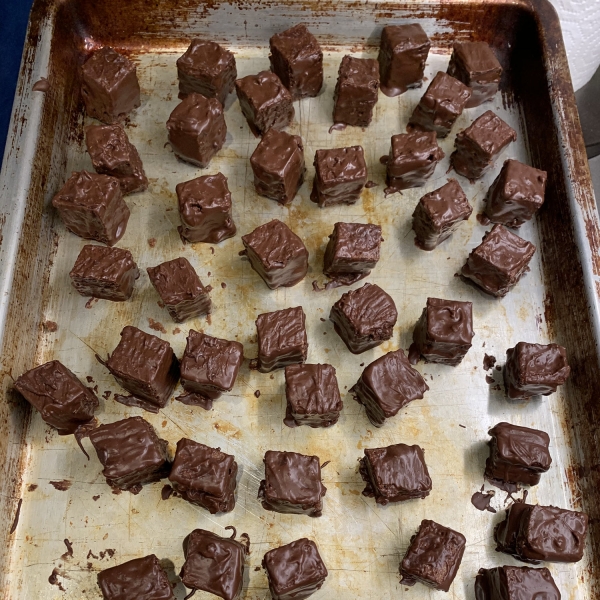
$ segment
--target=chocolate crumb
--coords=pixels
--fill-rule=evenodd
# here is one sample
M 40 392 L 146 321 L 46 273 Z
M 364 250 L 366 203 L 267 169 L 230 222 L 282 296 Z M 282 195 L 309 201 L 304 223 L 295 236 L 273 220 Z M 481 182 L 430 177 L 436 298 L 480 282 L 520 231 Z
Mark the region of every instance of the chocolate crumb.
M 91 498 L 95 501 L 97 501 L 100 497 L 100 495 L 96 495 Z
M 494 368 L 498 371 L 501 371 L 502 369 L 503 368 L 499 365 L 498 365 Z
M 177 327 L 172 331 L 173 335 L 179 334 L 181 331 L 181 329 Z
M 50 84 L 48 80 L 44 77 L 41 77 L 40 79 L 36 81 L 32 87 L 32 91 L 47 92 L 50 88 Z
M 97 560 L 100 558 L 92 552 L 91 549 L 90 549 L 86 557 L 86 559 L 89 559 L 91 557 Z
M 214 247 L 210 247 L 211 254 L 215 255 L 214 254 Z
M 221 282 L 221 286 L 224 290 L 227 286 L 227 284 L 225 282 Z
M 467 429 L 465 428 L 467 427 L 461 424 L 459 424 L 459 427 Z
M 56 490 L 61 491 L 66 491 L 71 487 L 72 483 L 70 480 L 63 479 L 65 480 L 55 481 L 51 481 L 49 482 Z
M 18 524 L 22 503 L 22 499 L 19 499 L 16 510 L 15 515 L 9 534 L 13 534 L 16 529 Z
M 56 322 L 47 320 L 43 323 L 43 327 L 45 331 L 50 332 L 55 332 L 58 330 L 58 326 Z
M 378 184 L 371 180 L 368 180 L 364 187 L 368 189 L 371 188 L 376 187 L 380 184 Z
M 98 298 L 92 297 L 86 302 L 85 307 L 87 309 L 91 309 L 94 303 L 98 302 Z
M 149 238 L 147 241 L 149 246 L 152 248 L 154 248 L 156 245 L 156 238 Z
M 256 390 L 254 393 L 254 395 L 257 399 L 258 398 L 262 395 L 261 394 L 260 390 Z
M 494 378 L 486 374 L 485 380 L 486 378 L 486 383 L 491 384 L 495 383 L 495 382 Z
M 93 377 L 88 375 L 87 377 L 86 375 L 86 379 L 88 383 L 93 383 L 94 381 Z
M 57 568 L 54 568 L 51 574 L 48 579 L 49 583 L 58 587 L 60 591 L 65 592 L 66 590 L 58 580 L 57 576 L 59 575 L 63 576 L 62 572 Z
M 110 396 L 113 393 L 109 390 L 107 390 L 103 392 L 102 397 L 106 400 L 108 400 Z
M 66 560 L 67 558 L 72 557 L 73 557 L 73 547 L 71 542 L 66 537 L 63 541 L 68 551 L 63 554 L 62 553 L 62 558 Z
M 173 494 L 174 490 L 171 485 L 166 484 L 168 485 L 164 485 L 161 491 L 161 496 L 162 500 L 168 500 Z
M 488 353 L 484 354 L 483 365 L 484 370 L 489 370 L 493 368 L 496 363 L 496 358 L 492 355 L 488 355 Z
M 154 330 L 163 333 L 167 333 L 167 332 L 164 326 L 159 322 L 149 317 L 148 318 L 149 327 Z
M 36 484 L 30 484 L 27 486 L 27 490 L 30 492 L 31 492 L 35 491 L 38 487 L 38 485 Z
M 321 317 L 320 319 L 321 320 L 319 321 L 326 322 L 326 319 L 325 319 Z

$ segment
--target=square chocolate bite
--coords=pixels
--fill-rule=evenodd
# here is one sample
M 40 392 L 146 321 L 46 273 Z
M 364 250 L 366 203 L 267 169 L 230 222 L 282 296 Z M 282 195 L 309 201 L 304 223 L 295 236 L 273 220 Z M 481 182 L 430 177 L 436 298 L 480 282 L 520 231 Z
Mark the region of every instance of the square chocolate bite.
M 125 301 L 131 297 L 135 282 L 139 277 L 139 271 L 130 252 L 116 247 L 108 248 L 102 246 L 84 245 L 69 275 L 73 286 L 82 296 L 87 296 L 114 301 Z
M 258 498 L 265 509 L 286 514 L 302 514 L 318 518 L 322 513 L 322 498 L 326 493 L 326 488 L 322 485 L 320 459 L 316 456 L 308 456 L 293 452 L 267 451 L 264 458 L 265 470 L 265 479 L 261 481 L 258 494 Z
M 148 267 L 147 271 L 151 282 L 174 321 L 180 323 L 210 313 L 212 305 L 208 288 L 204 287 L 195 270 L 186 258 L 181 257 L 165 262 L 155 267 Z
M 545 568 L 539 569 L 524 567 L 504 566 L 490 569 L 480 569 L 475 582 L 475 595 L 477 600 L 561 600 L 561 595 L 555 583 L 549 570 Z
M 379 76 L 379 65 L 377 60 L 357 58 L 347 55 L 342 60 L 339 68 L 337 81 L 334 93 L 334 99 L 333 120 L 334 124 L 342 124 L 361 127 L 367 127 L 371 122 L 374 108 L 377 102 L 380 81 Z
M 556 391 L 559 385 L 563 385 L 571 373 L 567 360 L 565 348 L 557 344 L 544 345 L 524 342 L 519 342 L 515 347 L 507 350 L 507 357 L 504 369 L 504 380 L 506 392 L 510 399 L 529 399 L 530 397 L 543 395 L 547 396 Z
M 270 129 L 264 135 L 251 156 L 250 161 L 254 176 L 254 186 L 257 194 L 275 200 L 284 205 L 291 203 L 303 183 L 305 174 L 304 148 L 301 137 L 274 129 Z
M 316 151 L 314 160 L 315 174 L 310 199 L 321 207 L 342 204 L 352 205 L 360 198 L 363 187 L 367 182 L 367 168 L 364 156 L 364 152 L 361 146 L 350 147 Z
M 308 343 L 305 324 L 305 315 L 302 307 L 294 307 L 269 313 L 260 314 L 256 321 L 258 344 L 258 350 L 257 367 L 260 372 L 266 373 L 296 363 L 304 363 L 307 357 Z
M 426 60 L 430 49 L 430 41 L 420 24 L 414 23 L 402 25 L 384 26 L 381 35 L 381 41 L 378 59 L 381 79 L 381 90 L 385 95 L 392 97 L 402 94 L 408 89 L 421 87 Z
M 114 177 L 118 179 L 123 195 L 146 190 L 148 186 L 148 181 L 144 171 L 142 161 L 136 148 L 131 144 L 125 131 L 120 124 L 113 125 L 92 125 L 87 127 L 85 131 L 86 137 L 86 146 L 96 172 Z
M 484 42 L 456 42 L 454 46 L 447 72 L 451 76 L 459 80 L 471 88 L 472 94 L 465 108 L 476 107 L 487 101 L 492 100 L 498 90 L 502 72 L 502 68 L 494 53 L 488 44 Z
M 455 139 L 455 150 L 452 154 L 450 160 L 452 166 L 456 172 L 472 181 L 478 179 L 494 166 L 495 161 L 503 150 L 512 142 L 516 141 L 517 135 L 514 130 L 492 111 L 488 111 L 479 117 L 468 127 L 458 133 Z
M 90 432 L 89 437 L 92 444 L 103 467 L 102 473 L 106 479 L 107 484 L 112 487 L 121 489 L 136 494 L 140 492 L 143 484 L 159 481 L 168 475 L 170 467 L 167 451 L 169 442 L 158 437 L 152 425 L 138 416 L 128 418 L 108 424 L 102 425 Z
M 440 591 L 448 591 L 457 573 L 465 550 L 466 538 L 460 533 L 430 520 L 423 520 L 416 535 L 411 538 L 410 545 L 400 565 L 401 585 L 413 585 L 418 582 Z
M 512 289 L 529 269 L 529 263 L 534 254 L 536 249 L 534 245 L 511 232 L 502 225 L 494 225 L 491 231 L 487 232 L 482 239 L 482 243 L 471 252 L 461 271 L 462 276 L 470 279 L 485 292 L 496 297 L 503 297 Z
M 314 428 L 321 427 L 328 427 L 337 423 L 343 404 L 340 395 L 335 368 L 327 364 L 294 364 L 285 367 L 286 396 L 287 404 L 284 422 L 287 426 L 292 427 L 307 425 Z
M 300 23 L 270 38 L 270 57 L 271 69 L 280 79 L 283 84 L 288 90 L 294 100 L 317 96 L 323 84 L 323 55 L 320 45 L 314 36 L 310 33 L 305 24 Z
M 233 53 L 214 42 L 197 39 L 193 39 L 185 53 L 176 61 L 179 84 L 179 98 L 182 99 L 193 93 L 198 93 L 208 98 L 216 98 L 223 106 L 229 93 L 233 90 L 237 72 L 235 59 Z
M 161 566 L 157 557 L 153 554 L 145 557 L 134 559 L 111 568 L 99 572 L 97 578 L 104 600 L 131 600 L 136 597 L 145 600 L 171 600 L 175 598 L 166 572 Z
M 226 177 L 221 173 L 199 177 L 176 185 L 179 214 L 182 225 L 178 227 L 178 231 L 183 241 L 194 243 L 201 242 L 215 244 L 234 236 L 236 232 L 236 227 L 232 217 L 232 203 Z
M 364 405 L 367 416 L 372 424 L 377 427 L 381 427 L 386 419 L 396 415 L 399 410 L 414 400 L 423 398 L 424 394 L 429 388 L 420 373 L 411 366 L 403 351 L 399 350 L 388 353 L 375 360 L 366 367 L 358 381 L 349 391 L 360 404 Z
M 366 283 L 362 288 L 345 292 L 333 306 L 328 319 L 333 322 L 335 330 L 353 354 L 359 354 L 377 346 L 391 338 L 398 315 L 394 301 L 385 291 L 375 284 Z
M 415 365 L 420 355 L 428 362 L 445 364 L 455 366 L 460 363 L 470 348 L 474 334 L 472 312 L 472 303 L 434 298 L 427 298 L 426 306 L 413 332 L 413 344 L 410 349 L 409 360 Z
M 264 556 L 262 564 L 267 573 L 271 597 L 275 600 L 301 600 L 307 598 L 320 589 L 324 583 L 328 573 L 318 551 L 317 545 L 306 537 L 269 551 Z
M 547 175 L 545 171 L 539 170 L 515 160 L 509 159 L 504 164 L 500 173 L 488 190 L 485 200 L 485 214 L 491 222 L 500 223 L 508 227 L 517 228 L 531 219 L 544 203 Z
M 235 81 L 235 87 L 241 110 L 246 119 L 251 130 L 256 136 L 263 135 L 271 128 L 278 130 L 286 128 L 292 121 L 295 113 L 291 94 L 276 74 L 269 71 L 262 71 L 255 75 L 249 75 Z
M 207 167 L 213 157 L 222 147 L 226 138 L 227 129 L 222 104 L 215 98 L 209 99 L 198 93 L 191 93 L 173 110 L 167 122 L 168 139 L 175 155 L 180 159 L 202 168 Z
M 364 449 L 364 456 L 360 461 L 359 471 L 366 486 L 362 493 L 365 497 L 374 497 L 377 504 L 386 505 L 390 502 L 398 502 L 413 499 L 421 499 L 428 496 L 432 488 L 432 482 L 425 461 L 423 449 L 416 445 L 396 444 L 384 448 Z
M 219 448 L 212 448 L 189 439 L 184 438 L 178 441 L 175 456 L 168 479 L 176 492 L 183 498 L 189 502 L 206 509 L 212 514 L 229 512 L 233 510 L 235 506 L 236 477 L 238 469 L 234 456 L 221 452 Z
M 464 221 L 468 220 L 473 210 L 466 196 L 459 183 L 454 179 L 449 179 L 445 185 L 423 196 L 417 205 L 413 214 L 413 222 L 412 227 L 416 234 L 415 241 L 416 245 L 424 250 L 431 251 L 448 238 Z
M 281 221 L 275 219 L 256 228 L 253 232 L 242 236 L 245 252 L 253 269 L 260 275 L 270 289 L 276 289 L 281 286 L 288 287 L 294 286 L 304 278 L 308 271 L 308 252 L 302 240 Z
M 130 211 L 123 199 L 119 183 L 116 178 L 100 174 L 90 173 L 84 170 L 80 172 L 74 172 L 61 189 L 54 197 L 52 202 L 68 230 L 85 239 L 90 239 L 112 246 L 124 235 L 130 215 Z
M 14 385 L 15 389 L 41 414 L 43 420 L 49 425 L 57 429 L 60 435 L 72 434 L 81 426 L 91 422 L 94 417 L 94 412 L 99 406 L 98 399 L 91 389 L 85 386 L 74 373 L 58 361 L 54 360 L 29 370 L 16 379 Z
M 140 89 L 135 65 L 126 57 L 118 53 L 110 47 L 103 47 L 92 54 L 86 61 L 82 67 L 82 83 L 81 92 L 88 115 L 108 124 L 123 120 L 134 109 L 140 106 Z

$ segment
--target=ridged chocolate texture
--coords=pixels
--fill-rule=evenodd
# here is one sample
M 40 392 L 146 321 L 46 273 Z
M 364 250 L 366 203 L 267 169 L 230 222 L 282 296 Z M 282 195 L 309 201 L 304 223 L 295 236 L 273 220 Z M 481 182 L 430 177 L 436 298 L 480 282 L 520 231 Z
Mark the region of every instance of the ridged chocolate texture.
M 561 600 L 561 595 L 555 583 L 549 570 L 545 568 L 539 569 L 524 567 L 504 566 L 490 569 L 480 569 L 475 582 L 475 594 L 476 600 Z
M 494 225 L 491 231 L 487 232 L 482 239 L 482 243 L 471 252 L 461 271 L 462 276 L 470 279 L 485 292 L 496 297 L 503 297 L 512 289 L 529 269 L 529 263 L 534 254 L 536 249 L 534 245 L 511 232 L 502 225 Z
M 479 117 L 468 127 L 458 133 L 455 139 L 455 150 L 450 157 L 451 164 L 455 171 L 472 181 L 478 179 L 494 166 L 494 162 L 502 151 L 512 142 L 516 141 L 517 137 L 516 132 L 492 111 L 488 111 Z
M 365 497 L 374 497 L 377 504 L 386 505 L 390 502 L 398 502 L 413 499 L 422 499 L 429 495 L 432 488 L 432 482 L 425 461 L 423 449 L 416 445 L 395 444 L 384 448 L 364 449 L 364 456 L 360 461 L 360 474 L 366 486 L 362 493 Z
M 270 38 L 270 56 L 271 70 L 276 74 L 295 100 L 307 97 L 316 97 L 323 86 L 323 54 L 320 46 L 315 37 L 310 33 L 305 24 L 300 23 Z
M 219 448 L 212 448 L 188 439 L 184 438 L 178 441 L 174 460 L 169 477 L 169 481 L 180 496 L 191 503 L 206 509 L 212 514 L 229 512 L 233 510 L 235 506 L 236 477 L 238 469 L 234 456 L 221 452 Z
M 298 136 L 275 130 L 271 128 L 262 138 L 251 156 L 250 161 L 254 176 L 254 184 L 257 194 L 275 200 L 284 205 L 291 203 L 303 183 L 306 169 L 304 158 L 304 149 L 302 139 Z
M 99 403 L 97 397 L 88 387 L 84 386 L 74 373 L 58 361 L 54 360 L 34 368 L 21 375 L 14 383 L 15 388 L 35 409 L 39 411 L 43 420 L 51 426 L 57 429 L 60 435 L 66 435 L 74 433 L 79 426 L 89 423 L 94 417 L 94 412 L 98 407 Z
M 53 198 L 52 203 L 57 210 L 66 227 L 73 233 L 85 239 L 91 239 L 111 246 L 121 239 L 126 229 L 130 214 L 129 209 L 123 199 L 119 183 L 116 178 L 100 174 L 90 173 L 84 170 L 80 172 L 74 172 L 61 189 Z
M 294 286 L 304 278 L 308 270 L 308 252 L 302 240 L 281 221 L 275 219 L 258 227 L 249 234 L 242 236 L 242 241 L 251 266 L 272 290 L 281 286 L 288 287 Z
M 393 299 L 377 285 L 368 283 L 358 289 L 348 291 L 334 304 L 330 312 L 329 320 L 333 322 L 335 330 L 353 354 L 359 354 L 382 343 L 391 338 L 398 315 Z
M 350 390 L 357 401 L 365 406 L 367 416 L 373 425 L 380 427 L 384 424 L 385 420 L 397 414 L 399 410 L 414 400 L 423 398 L 424 394 L 429 388 L 420 373 L 411 366 L 403 351 L 399 350 L 388 353 L 375 360 L 366 367 L 358 381 Z
M 414 23 L 413 24 L 386 26 L 382 28 L 381 41 L 378 59 L 381 79 L 381 90 L 386 96 L 393 97 L 404 93 L 407 89 L 421 87 L 425 65 L 431 44 L 421 25 Z
M 176 62 L 179 82 L 179 98 L 183 99 L 192 93 L 199 93 L 208 98 L 216 98 L 223 106 L 229 93 L 233 90 L 237 72 L 235 58 L 233 53 L 214 42 L 194 39 L 186 51 Z
M 202 168 L 207 167 L 213 157 L 222 147 L 225 141 L 227 130 L 222 104 L 215 98 L 209 99 L 198 93 L 192 93 L 187 96 L 172 112 L 167 122 L 168 139 L 175 155 L 180 159 Z
M 504 164 L 501 171 L 489 189 L 485 199 L 485 214 L 493 223 L 500 223 L 508 227 L 517 228 L 531 219 L 544 203 L 547 175 L 545 171 L 539 170 L 515 160 L 509 159 Z
M 448 238 L 464 221 L 468 220 L 473 210 L 466 196 L 459 183 L 454 179 L 449 179 L 445 185 L 423 196 L 417 205 L 413 214 L 413 223 L 412 227 L 416 234 L 415 243 L 423 250 L 431 251 Z
M 135 282 L 139 277 L 139 271 L 130 252 L 119 248 L 107 248 L 102 246 L 84 245 L 70 273 L 71 282 L 79 294 L 114 301 L 125 301 L 131 297 Z
M 318 518 L 322 513 L 322 498 L 326 493 L 326 489 L 321 480 L 321 472 L 320 461 L 317 456 L 308 456 L 292 452 L 267 451 L 264 458 L 265 470 L 265 479 L 261 481 L 258 494 L 258 498 L 262 503 L 263 508 L 286 514 L 302 514 Z
M 266 569 L 272 600 L 302 600 L 310 596 L 322 587 L 328 574 L 327 570 L 321 558 L 316 545 L 313 541 L 306 538 L 303 538 L 271 550 L 265 554 L 262 565 Z
M 506 392 L 510 399 L 527 399 L 534 396 L 547 395 L 556 392 L 558 386 L 565 383 L 570 374 L 570 368 L 567 362 L 566 349 L 557 344 L 542 345 L 523 342 L 519 342 L 515 347 L 507 350 L 507 358 L 504 368 L 504 380 Z
M 140 90 L 135 65 L 126 57 L 118 53 L 110 47 L 104 47 L 92 54 L 82 66 L 82 83 L 81 92 L 88 115 L 105 123 L 110 124 L 123 120 L 134 109 L 141 105 Z
M 458 571 L 465 550 L 466 540 L 462 534 L 430 520 L 423 520 L 416 535 L 411 540 L 410 545 L 400 566 L 401 585 L 413 585 L 418 582 L 440 591 L 448 591 Z
M 153 554 L 142 558 L 138 558 L 104 570 L 98 573 L 98 584 L 105 600 L 131 600 L 135 598 L 141 600 L 171 600 L 175 598 L 172 591 L 172 587 L 165 571 L 160 565 L 158 558 Z
M 495 527 L 494 536 L 497 546 L 496 550 L 509 554 L 524 562 L 537 564 L 541 561 L 562 563 L 577 562 L 583 557 L 588 526 L 588 515 L 582 512 L 577 512 L 550 506 L 531 505 L 520 502 L 512 505 L 506 510 L 506 519 Z
M 136 494 L 140 492 L 143 484 L 159 481 L 168 475 L 170 467 L 167 454 L 168 442 L 158 437 L 153 427 L 141 417 L 137 416 L 100 426 L 90 432 L 89 437 L 92 444 L 103 467 L 102 473 L 106 480 L 108 485 Z
M 256 321 L 258 344 L 258 350 L 257 367 L 260 372 L 266 373 L 292 364 L 305 362 L 307 356 L 308 344 L 305 323 L 305 315 L 301 306 L 259 315 Z
M 314 428 L 321 427 L 328 427 L 337 423 L 343 404 L 339 391 L 335 368 L 327 364 L 294 364 L 285 367 L 286 396 L 287 404 L 284 422 L 287 426 L 292 427 L 307 425 Z
M 183 322 L 210 313 L 212 304 L 208 291 L 202 284 L 195 270 L 186 258 L 181 257 L 165 262 L 155 267 L 148 267 L 147 271 L 151 282 L 171 316 L 175 322 Z
M 263 135 L 272 128 L 279 130 L 283 129 L 289 125 L 293 119 L 295 114 L 292 97 L 290 93 L 276 74 L 269 71 L 262 71 L 255 75 L 249 75 L 235 81 L 235 87 L 241 110 L 246 119 L 251 130 L 256 135 Z
M 487 101 L 492 100 L 498 90 L 502 72 L 502 68 L 495 55 L 488 44 L 484 42 L 458 42 L 454 44 L 452 54 L 447 71 L 450 76 L 454 77 L 471 88 L 472 94 L 465 108 L 477 107 Z
M 182 225 L 178 227 L 181 239 L 192 243 L 201 242 L 215 244 L 234 236 L 236 232 L 236 227 L 232 217 L 232 209 L 231 194 L 229 190 L 226 177 L 221 173 L 200 177 L 178 184 L 176 190 L 178 201 L 179 214 Z
M 367 181 L 367 168 L 364 156 L 364 152 L 361 146 L 323 150 L 317 150 L 314 158 L 315 176 L 310 199 L 321 207 L 342 204 L 350 205 L 356 203 L 360 196 L 363 188 Z
M 334 124 L 340 123 L 353 126 L 366 127 L 371 123 L 374 107 L 377 102 L 380 81 L 379 76 L 379 65 L 377 60 L 357 58 L 347 55 L 342 60 L 339 68 L 337 81 L 334 93 L 334 99 L 333 120 Z

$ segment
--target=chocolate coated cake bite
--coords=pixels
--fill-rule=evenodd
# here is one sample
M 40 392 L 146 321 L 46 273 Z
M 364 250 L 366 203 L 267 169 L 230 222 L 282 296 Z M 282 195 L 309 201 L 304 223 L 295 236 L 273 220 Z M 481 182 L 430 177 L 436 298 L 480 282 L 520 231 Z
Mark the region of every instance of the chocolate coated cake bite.
M 537 569 L 526 567 L 503 566 L 490 569 L 480 569 L 475 582 L 475 594 L 476 600 L 536 600 L 540 599 L 549 600 L 561 600 L 561 595 L 555 583 L 549 570 L 545 568 Z

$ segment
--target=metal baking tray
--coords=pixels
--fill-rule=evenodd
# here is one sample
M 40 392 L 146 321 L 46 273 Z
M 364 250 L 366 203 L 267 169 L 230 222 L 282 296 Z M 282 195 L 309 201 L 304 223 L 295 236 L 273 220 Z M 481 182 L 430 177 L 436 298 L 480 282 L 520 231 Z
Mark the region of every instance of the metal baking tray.
M 600 443 L 599 297 L 600 283 L 599 224 L 558 19 L 546 0 L 359 2 L 345 0 L 246 2 L 179 0 L 37 0 L 32 13 L 0 182 L 0 322 L 2 401 L 0 405 L 0 537 L 0 596 L 5 599 L 99 598 L 97 571 L 152 552 L 165 562 L 174 583 L 183 561 L 182 538 L 197 526 L 222 534 L 229 524 L 249 534 L 252 542 L 244 598 L 269 598 L 267 580 L 260 566 L 265 551 L 306 535 L 316 541 L 329 571 L 327 582 L 314 598 L 433 598 L 423 585 L 409 589 L 399 583 L 398 565 L 421 519 L 431 518 L 464 533 L 467 550 L 450 597 L 474 600 L 473 581 L 479 568 L 517 563 L 494 550 L 493 527 L 503 516 L 506 495 L 498 491 L 492 503 L 498 514 L 477 512 L 468 499 L 482 485 L 488 429 L 502 419 L 550 432 L 553 467 L 530 492 L 530 501 L 586 510 L 592 516 L 587 551 L 580 564 L 549 566 L 565 600 L 600 598 Z M 240 77 L 268 67 L 268 38 L 300 20 L 307 23 L 325 48 L 325 85 L 319 97 L 296 103 L 296 118 L 289 130 L 305 140 L 308 179 L 289 208 L 254 194 L 248 158 L 256 145 L 233 94 L 226 104 L 227 142 L 205 172 L 223 171 L 229 180 L 238 235 L 217 246 L 181 244 L 174 185 L 199 175 L 201 170 L 177 161 L 167 145 L 165 122 L 178 101 L 175 62 L 193 37 L 213 39 L 234 49 Z M 310 361 L 335 365 L 345 406 L 339 423 L 328 430 L 284 427 L 283 371 L 265 375 L 250 370 L 246 359 L 234 391 L 216 402 L 211 412 L 172 401 L 157 416 L 103 398 L 104 391 L 118 392 L 120 388 L 93 356 L 113 351 L 123 325 L 132 324 L 168 340 L 181 356 L 188 327 L 243 342 L 247 359 L 256 355 L 255 319 L 258 313 L 302 304 L 307 315 Z M 377 159 L 388 151 L 391 133 L 402 132 L 423 88 L 392 99 L 380 94 L 372 126 L 328 133 L 337 68 L 344 53 L 375 57 L 382 25 L 419 21 L 433 41 L 425 77 L 445 69 L 454 40 L 480 39 L 492 43 L 505 68 L 501 92 L 492 104 L 466 111 L 441 145 L 447 155 L 425 187 L 384 198 L 384 168 Z M 92 302 L 90 309 L 69 284 L 68 272 L 85 241 L 67 232 L 51 207 L 51 198 L 72 171 L 91 167 L 81 135 L 86 121 L 79 96 L 78 67 L 91 50 L 109 43 L 137 62 L 143 105 L 128 118 L 127 133 L 140 152 L 151 184 L 147 192 L 127 197 L 132 219 L 119 246 L 130 249 L 142 271 L 131 302 Z M 235 512 L 215 517 L 177 498 L 161 500 L 162 483 L 146 486 L 139 495 L 111 493 L 94 453 L 88 463 L 72 437 L 58 437 L 12 390 L 13 379 L 32 366 L 57 358 L 84 380 L 90 375 L 101 399 L 99 421 L 108 422 L 141 413 L 171 445 L 186 436 L 235 454 L 240 468 Z M 386 351 L 407 346 L 428 295 L 474 302 L 475 344 L 459 368 L 419 363 L 431 390 L 377 430 L 348 392 L 365 365 Z M 492 299 L 453 276 L 487 230 L 476 221 L 487 188 L 509 155 L 549 172 L 546 204 L 535 219 L 519 232 L 538 247 L 529 273 L 505 299 Z M 370 277 L 394 297 L 400 315 L 391 341 L 359 356 L 351 356 L 327 320 L 329 309 L 345 289 L 314 292 L 310 282 L 322 279 L 323 251 L 335 221 L 379 222 L 383 228 L 382 259 Z M 499 159 L 494 170 L 475 184 L 459 179 L 475 209 L 471 219 L 438 249 L 428 254 L 414 247 L 410 216 L 419 197 L 444 183 L 455 134 L 489 107 L 514 127 L 520 137 Z M 501 372 L 493 371 L 496 383 L 488 385 L 482 363 L 485 352 L 504 362 L 505 350 L 521 340 L 565 345 L 573 375 L 557 394 L 525 405 L 509 404 L 500 388 Z M 321 519 L 263 511 L 256 498 L 263 472 L 262 457 L 267 449 L 285 449 L 316 455 L 330 464 L 322 471 L 327 490 Z M 363 496 L 357 461 L 365 449 L 400 442 L 422 445 L 434 484 L 429 498 L 381 507 Z M 295 288 L 270 291 L 239 255 L 240 235 L 276 216 L 304 239 L 310 254 L 310 272 Z M 380 185 L 365 191 L 358 205 L 319 210 L 309 199 L 315 149 L 363 144 L 371 179 Z M 178 256 L 188 257 L 212 292 L 215 309 L 211 317 L 176 326 L 159 305 L 144 268 Z M 51 82 L 48 93 L 32 92 L 32 85 L 43 75 Z M 181 600 L 186 592 L 179 582 L 175 594 Z M 153 319 L 165 332 L 150 328 Z M 64 539 L 73 545 L 70 557 Z

